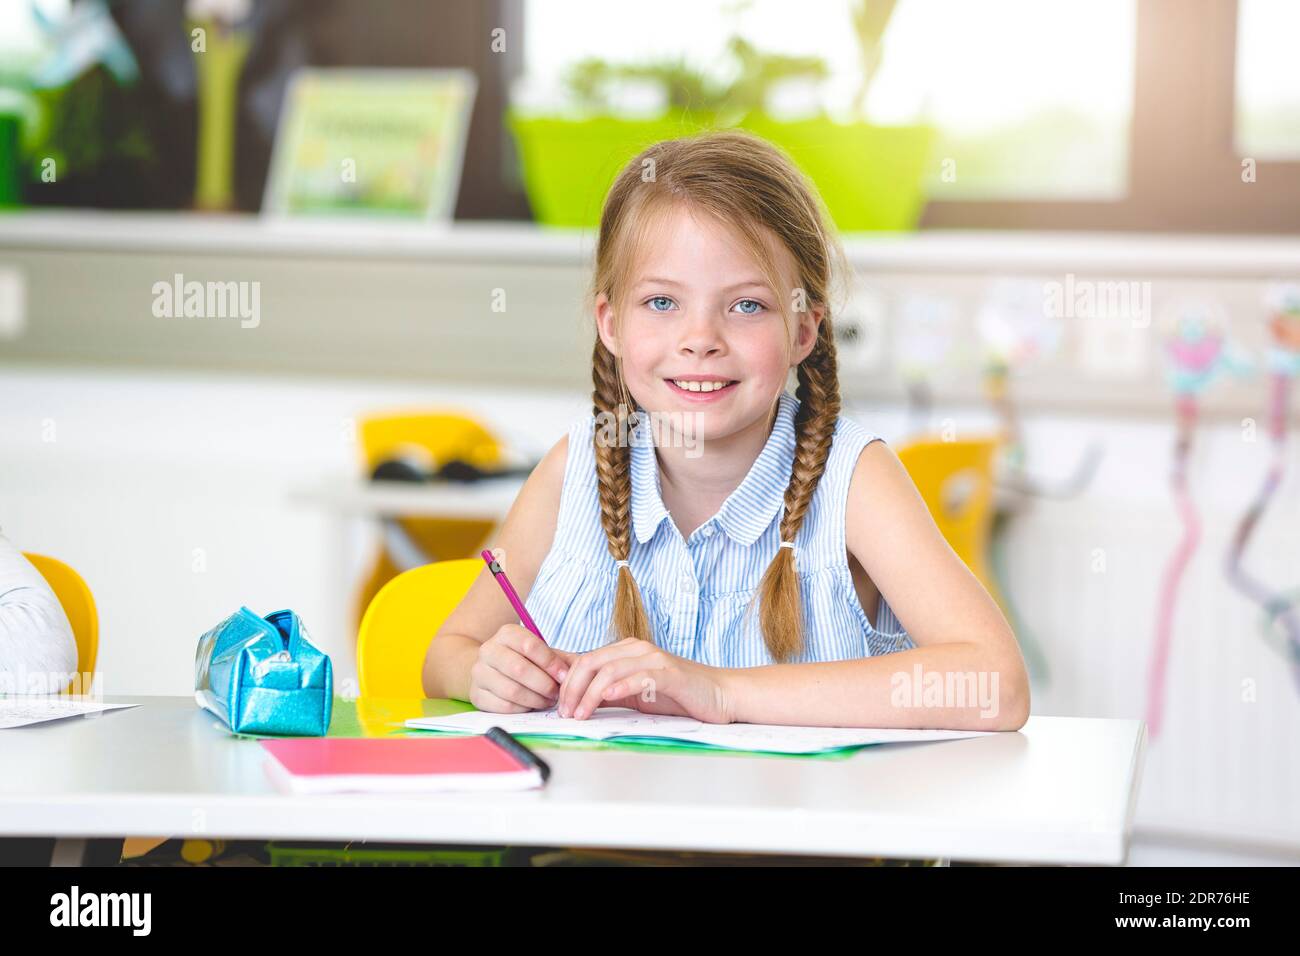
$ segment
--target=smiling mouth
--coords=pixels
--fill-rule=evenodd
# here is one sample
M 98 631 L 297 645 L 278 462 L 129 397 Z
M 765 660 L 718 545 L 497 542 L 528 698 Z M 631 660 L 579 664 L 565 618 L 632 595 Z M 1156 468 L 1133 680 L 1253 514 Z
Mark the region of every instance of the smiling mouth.
M 705 381 L 678 379 L 665 379 L 663 380 L 676 390 L 693 394 L 709 394 L 726 391 L 738 384 L 737 380 L 718 379 Z

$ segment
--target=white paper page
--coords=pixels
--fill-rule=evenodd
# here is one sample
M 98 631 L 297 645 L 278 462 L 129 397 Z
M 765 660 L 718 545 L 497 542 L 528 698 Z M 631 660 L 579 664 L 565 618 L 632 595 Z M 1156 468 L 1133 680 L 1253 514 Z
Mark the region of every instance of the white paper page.
M 512 734 L 548 734 L 600 739 L 616 735 L 654 735 L 672 737 L 687 734 L 703 726 L 702 722 L 692 718 L 675 716 L 644 714 L 632 708 L 602 707 L 586 720 L 560 717 L 556 709 L 518 714 L 503 714 L 475 711 L 437 717 L 412 718 L 406 721 L 407 727 L 477 733 L 484 733 L 494 725 Z
M 986 735 L 992 732 L 958 730 L 819 727 L 733 723 L 722 725 L 706 724 L 689 736 L 692 741 L 741 750 L 788 753 L 811 753 L 844 747 L 890 743 L 919 742 L 955 739 Z
M 138 706 L 138 704 L 107 704 L 70 698 L 46 697 L 25 698 L 19 696 L 0 698 L 0 729 L 8 729 L 37 723 Z
M 759 752 L 812 753 L 835 748 L 873 744 L 957 739 L 986 735 L 993 732 L 959 730 L 840 728 L 736 723 L 730 724 L 709 724 L 691 718 L 645 714 L 630 708 L 601 708 L 588 719 L 561 718 L 554 709 L 511 715 L 476 711 L 439 717 L 415 718 L 406 721 L 407 726 L 428 729 L 481 733 L 496 725 L 513 734 L 564 734 L 595 739 L 630 736 L 653 737 Z

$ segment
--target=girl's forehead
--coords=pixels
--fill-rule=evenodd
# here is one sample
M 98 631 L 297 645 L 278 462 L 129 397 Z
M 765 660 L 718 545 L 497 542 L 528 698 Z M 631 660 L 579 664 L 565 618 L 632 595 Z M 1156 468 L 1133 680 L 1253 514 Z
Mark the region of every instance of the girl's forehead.
M 670 279 L 686 284 L 713 284 L 751 278 L 765 282 L 761 268 L 740 233 L 711 215 L 698 213 L 680 203 L 652 213 L 631 250 L 633 266 L 629 274 L 632 284 L 649 278 Z M 793 257 L 770 229 L 760 226 L 759 230 L 780 273 L 789 276 Z

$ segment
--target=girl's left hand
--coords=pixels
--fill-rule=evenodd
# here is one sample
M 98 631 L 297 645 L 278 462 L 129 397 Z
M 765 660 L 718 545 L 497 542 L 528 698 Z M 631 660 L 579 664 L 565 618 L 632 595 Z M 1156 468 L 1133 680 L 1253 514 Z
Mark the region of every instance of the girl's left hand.
M 569 664 L 568 672 L 559 689 L 557 708 L 561 717 L 588 718 L 599 706 L 617 706 L 633 708 L 646 713 L 687 716 L 709 723 L 732 723 L 731 706 L 722 680 L 723 670 L 673 655 L 649 641 L 628 638 L 583 654 Z

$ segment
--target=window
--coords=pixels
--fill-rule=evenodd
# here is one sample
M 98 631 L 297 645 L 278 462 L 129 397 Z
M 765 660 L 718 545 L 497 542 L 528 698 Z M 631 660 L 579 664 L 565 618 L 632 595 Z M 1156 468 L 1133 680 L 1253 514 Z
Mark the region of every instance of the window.
M 1300 34 L 1300 4 L 1292 0 L 908 0 L 898 0 L 885 40 L 882 63 L 866 102 L 866 117 L 877 122 L 932 121 L 940 134 L 921 227 L 1238 232 L 1300 232 L 1300 72 L 1293 67 L 1295 37 Z M 824 58 L 831 73 L 821 88 L 821 102 L 832 115 L 846 115 L 860 71 L 847 0 L 809 0 L 796 8 L 779 0 L 663 0 L 630 15 L 627 6 L 592 0 L 570 0 L 559 18 L 550 3 L 525 3 L 524 78 L 517 91 L 527 105 L 558 105 L 565 99 L 560 78 L 564 66 L 590 55 L 617 62 L 676 57 L 725 79 L 724 43 L 734 31 L 762 50 Z
M 937 127 L 939 136 L 929 180 L 934 198 L 1119 197 L 1125 192 L 1133 78 L 1134 0 L 899 0 L 885 34 L 882 62 L 865 103 L 866 118 L 884 124 L 927 122 Z M 848 0 L 826 0 L 805 4 L 793 16 L 788 0 L 662 0 L 636 16 L 633 30 L 627 7 L 602 0 L 569 1 L 563 19 L 547 4 L 529 3 L 525 18 L 525 81 L 515 92 L 531 106 L 565 107 L 562 73 L 571 64 L 593 55 L 615 64 L 679 58 L 717 83 L 730 78 L 725 43 L 734 32 L 763 51 L 822 58 L 830 71 L 820 90 L 820 103 L 833 117 L 849 119 L 862 72 Z M 648 112 L 664 105 L 653 101 L 644 104 Z
M 1240 155 L 1261 158 L 1300 158 L 1300 72 L 1297 68 L 1296 42 L 1300 35 L 1300 5 L 1293 0 L 1240 0 L 1236 58 L 1235 122 L 1234 139 Z
M 1135 0 L 978 0 L 900 0 L 888 36 L 884 61 L 868 103 L 874 117 L 905 122 L 911 114 L 929 119 L 938 128 L 937 161 L 930 177 L 930 196 L 935 199 L 982 198 L 1119 198 L 1127 192 L 1129 132 L 1132 108 Z M 943 159 L 954 175 L 945 177 Z

